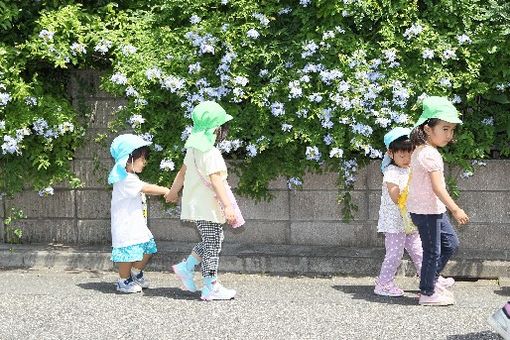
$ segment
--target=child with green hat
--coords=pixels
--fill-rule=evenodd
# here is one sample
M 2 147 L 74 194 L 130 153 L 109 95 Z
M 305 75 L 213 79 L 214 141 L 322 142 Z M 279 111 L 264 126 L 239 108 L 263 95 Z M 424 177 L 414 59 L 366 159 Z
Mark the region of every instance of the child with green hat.
M 454 283 L 453 278 L 441 278 L 440 274 L 450 258 L 458 248 L 459 243 L 457 235 L 450 222 L 446 211 L 447 207 L 459 224 L 468 223 L 469 219 L 465 212 L 456 204 L 447 191 L 444 176 L 444 165 L 442 157 L 437 149 L 445 146 L 453 140 L 455 126 L 462 123 L 457 110 L 447 98 L 432 96 L 423 99 L 423 111 L 416 124 L 411 134 L 411 139 L 416 148 L 411 157 L 411 177 L 407 202 L 407 207 L 413 222 L 418 228 L 422 242 L 423 252 L 423 260 L 420 278 L 420 295 L 419 304 L 424 305 L 450 305 L 455 303 L 452 292 L 448 290 Z
M 175 178 L 169 193 L 164 197 L 169 202 L 177 202 L 179 193 L 182 188 L 181 219 L 195 222 L 202 241 L 195 246 L 187 259 L 173 266 L 173 270 L 182 282 L 185 289 L 192 292 L 197 290 L 193 277 L 195 266 L 201 263 L 203 282 L 201 296 L 202 300 L 228 300 L 234 298 L 237 291 L 223 287 L 217 280 L 219 259 L 222 243 L 224 238 L 222 225 L 226 222 L 234 224 L 237 218 L 234 208 L 236 204 L 227 194 L 225 185 L 227 177 L 227 168 L 224 160 L 220 152 L 214 145 L 226 137 L 227 129 L 225 124 L 232 119 L 219 104 L 211 101 L 206 101 L 197 105 L 192 112 L 192 117 L 194 125 L 185 145 L 186 151 L 184 163 Z
M 140 180 L 137 174 L 143 171 L 149 154 L 149 147 L 151 143 L 136 135 L 130 134 L 123 134 L 115 138 L 111 144 L 110 151 L 115 163 L 108 177 L 108 183 L 113 185 L 111 204 L 112 261 L 118 264 L 119 279 L 116 284 L 117 291 L 124 293 L 136 293 L 149 286 L 149 282 L 144 276 L 143 270 L 153 254 L 158 251 L 152 234 L 147 225 L 147 208 L 145 195 L 164 195 L 170 192 L 168 188 L 144 182 Z

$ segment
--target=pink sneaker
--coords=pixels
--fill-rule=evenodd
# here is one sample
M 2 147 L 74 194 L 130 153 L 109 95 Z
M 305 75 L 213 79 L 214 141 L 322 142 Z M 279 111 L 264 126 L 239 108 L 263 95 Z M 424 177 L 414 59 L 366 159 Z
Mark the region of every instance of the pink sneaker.
M 422 294 L 420 295 L 419 302 L 420 305 L 429 306 L 442 306 L 451 305 L 455 304 L 455 301 L 453 297 L 443 293 L 438 290 L 436 290 L 436 291 L 433 295 L 429 296 Z
M 452 287 L 455 283 L 455 280 L 452 278 L 451 277 L 447 278 L 440 276 L 439 275 L 437 282 L 443 286 L 443 287 L 448 288 Z
M 376 295 L 393 297 L 399 297 L 404 295 L 404 291 L 400 288 L 393 282 L 391 282 L 385 285 L 381 285 L 377 282 L 376 285 L 374 289 L 374 292 Z

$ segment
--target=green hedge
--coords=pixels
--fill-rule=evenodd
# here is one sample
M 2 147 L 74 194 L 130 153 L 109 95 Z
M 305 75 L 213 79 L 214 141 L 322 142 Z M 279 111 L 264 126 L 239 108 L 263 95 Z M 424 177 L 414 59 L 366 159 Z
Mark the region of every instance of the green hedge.
M 339 172 L 339 190 L 349 189 L 355 179 L 356 170 L 370 160 L 380 158 L 384 152 L 382 137 L 387 130 L 396 125 L 410 126 L 420 113 L 420 100 L 427 95 L 444 95 L 452 99 L 463 114 L 464 125 L 458 128 L 456 144 L 444 150 L 446 160 L 460 165 L 470 173 L 473 160 L 487 158 L 495 152 L 504 157 L 509 155 L 510 123 L 508 91 L 510 87 L 510 23 L 510 5 L 503 1 L 451 0 L 432 1 L 316 0 L 274 1 L 224 0 L 125 1 L 120 4 L 84 1 L 20 1 L 18 5 L 0 0 L 0 7 L 6 8 L 0 50 L 0 125 L 0 140 L 11 143 L 8 151 L 0 155 L 0 191 L 11 193 L 28 184 L 39 190 L 67 177 L 72 178 L 68 163 L 84 129 L 62 90 L 62 80 L 74 68 L 96 68 L 107 71 L 102 83 L 104 90 L 128 99 L 128 105 L 118 113 L 118 119 L 111 127 L 114 133 L 129 126 L 157 144 L 145 178 L 164 184 L 169 184 L 183 159 L 182 145 L 191 122 L 189 115 L 191 108 L 203 99 L 217 100 L 234 116 L 229 141 L 221 145 L 236 166 L 234 170 L 240 175 L 239 191 L 258 199 L 268 197 L 267 184 L 281 175 L 289 180 L 289 187 L 299 187 L 306 172 L 330 170 Z M 74 129 L 48 139 L 43 133 L 67 122 L 73 124 Z M 39 136 L 33 123 L 42 118 L 49 124 Z M 17 139 L 20 129 L 26 129 L 27 135 Z M 12 139 L 19 149 L 12 154 Z M 35 106 L 26 98 L 36 98 Z

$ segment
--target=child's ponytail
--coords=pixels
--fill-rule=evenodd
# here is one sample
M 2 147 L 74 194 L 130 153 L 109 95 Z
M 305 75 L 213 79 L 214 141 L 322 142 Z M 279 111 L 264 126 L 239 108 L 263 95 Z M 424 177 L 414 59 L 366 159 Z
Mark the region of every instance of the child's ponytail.
M 426 124 L 423 124 L 416 127 L 411 131 L 410 136 L 411 143 L 412 143 L 414 147 L 417 147 L 426 143 L 427 139 L 427 137 L 424 130 L 424 125 Z

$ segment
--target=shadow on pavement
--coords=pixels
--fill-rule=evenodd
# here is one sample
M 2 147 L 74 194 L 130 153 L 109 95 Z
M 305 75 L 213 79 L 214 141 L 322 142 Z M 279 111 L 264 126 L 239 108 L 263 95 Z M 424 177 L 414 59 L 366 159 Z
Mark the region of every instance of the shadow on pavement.
M 501 287 L 501 289 L 496 291 L 494 291 L 494 293 L 502 296 L 510 296 L 510 287 Z
M 193 293 L 181 290 L 181 289 L 173 287 L 167 288 L 160 287 L 158 288 L 151 288 L 143 290 L 143 295 L 149 297 L 165 297 L 173 299 L 183 300 L 200 300 L 200 291 Z M 87 283 L 83 283 L 77 284 L 78 287 L 89 290 L 94 290 L 106 294 L 123 294 L 116 291 L 114 283 L 110 282 L 89 282 Z
M 193 293 L 192 292 L 184 291 L 181 289 L 173 287 L 167 288 L 159 287 L 161 288 L 144 289 L 144 296 L 159 297 L 165 297 L 178 300 L 196 300 L 201 301 L 200 297 L 202 292 L 198 291 Z
M 446 337 L 447 340 L 500 340 L 501 338 L 500 336 L 493 332 L 489 331 L 485 331 L 481 332 L 475 333 L 470 333 L 462 335 L 451 335 Z
M 407 305 L 417 305 L 418 301 L 416 291 L 405 291 L 405 295 L 401 297 L 387 297 L 375 295 L 373 292 L 374 286 L 360 285 L 335 285 L 331 287 L 343 292 L 351 295 L 353 299 L 357 299 L 364 300 L 371 302 L 390 304 Z

